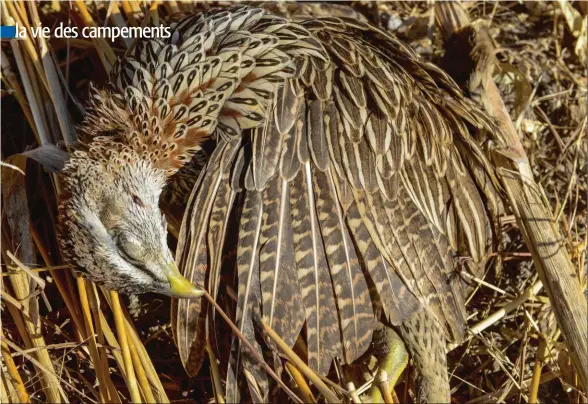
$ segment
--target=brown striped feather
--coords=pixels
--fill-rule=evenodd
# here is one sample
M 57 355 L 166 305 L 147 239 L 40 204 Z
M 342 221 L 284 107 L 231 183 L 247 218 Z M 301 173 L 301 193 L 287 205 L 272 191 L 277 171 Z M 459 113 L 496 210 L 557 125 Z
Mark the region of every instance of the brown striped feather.
M 378 309 L 383 311 L 388 322 L 395 325 L 399 324 L 407 318 L 419 308 L 420 304 L 418 300 L 408 289 L 395 272 L 393 268 L 382 255 L 373 242 L 371 237 L 355 204 L 352 204 L 347 211 L 347 220 L 350 229 L 354 229 L 352 233 L 354 240 L 360 254 L 361 259 L 367 273 L 366 278 L 371 280 L 375 290 L 371 291 L 373 304 L 377 306 Z
M 260 193 L 249 191 L 245 195 L 240 221 L 239 238 L 237 246 L 237 272 L 238 276 L 236 320 L 236 325 L 259 353 L 261 348 L 255 339 L 252 317 L 252 306 L 261 304 L 262 298 L 261 294 L 259 272 L 259 240 L 261 236 L 261 230 L 263 219 L 263 208 L 262 197 Z M 267 389 L 267 375 L 255 365 L 253 359 L 246 349 L 240 349 L 241 343 L 236 337 L 233 342 L 227 375 L 226 398 L 228 402 L 239 402 L 239 396 L 238 380 L 241 369 L 241 362 L 245 362 L 250 372 L 254 372 L 258 384 L 264 385 Z
M 328 261 L 336 297 L 338 312 L 343 340 L 344 359 L 346 363 L 350 363 L 363 353 L 369 344 L 374 320 L 374 315 L 370 303 L 369 290 L 359 264 L 355 250 L 345 224 L 345 220 L 337 200 L 337 194 L 331 171 L 322 172 L 318 170 L 313 170 L 313 185 L 320 228 L 325 245 L 326 256 Z
M 343 357 L 336 303 L 325 254 L 325 248 L 319 226 L 312 182 L 311 164 L 307 162 L 291 184 L 290 198 L 292 209 L 292 226 L 298 279 L 306 315 L 306 326 L 308 357 L 309 367 L 318 370 L 320 374 L 327 374 L 334 357 Z
M 158 119 L 147 120 L 149 127 L 144 138 L 161 145 L 175 142 L 174 163 L 178 165 L 218 121 L 218 130 L 211 135 L 218 144 L 188 206 L 178 258 L 191 278 L 216 290 L 223 242 L 234 201 L 243 201 L 237 212 L 240 228 L 237 249 L 237 325 L 261 353 L 263 347 L 256 341 L 252 316 L 255 309 L 292 347 L 305 321 L 308 364 L 322 374 L 327 373 L 335 356 L 349 364 L 368 349 L 375 321 L 381 319 L 399 325 L 421 305 L 428 306 L 449 338 L 461 339 L 464 329 L 464 303 L 460 280 L 450 280 L 454 255 L 465 253 L 482 262 L 491 235 L 484 198 L 496 191 L 493 180 L 490 167 L 470 128 L 494 128 L 493 124 L 475 105 L 466 99 L 446 74 L 420 60 L 408 46 L 365 22 L 335 17 L 307 20 L 300 24 L 243 6 L 227 12 L 213 11 L 178 24 L 173 42 L 140 47 L 139 65 L 131 63 L 121 68 L 120 82 L 129 86 L 124 99 L 132 108 L 133 119 L 115 124 L 142 133 L 143 118 L 153 104 Z M 253 399 L 267 399 L 268 378 L 235 339 L 229 360 L 226 397 L 231 402 L 240 399 L 238 381 L 243 374 Z M 177 314 L 191 313 L 190 320 L 176 320 L 175 328 L 184 364 L 189 358 L 192 340 L 203 333 L 197 320 L 203 309 L 194 301 L 190 307 L 176 307 Z M 230 139 L 243 139 L 233 154 L 220 151 Z M 141 61 L 155 59 L 159 65 L 152 73 Z M 174 86 L 187 96 L 171 100 Z M 154 100 L 144 98 L 144 91 L 154 94 Z M 210 279 L 203 271 L 210 264 Z M 483 199 L 478 188 L 487 190 Z
M 206 241 L 207 223 L 222 177 L 220 167 L 226 145 L 219 145 L 211 157 L 206 168 L 202 170 L 201 179 L 191 194 L 188 204 L 187 212 L 192 214 L 184 216 L 178 241 L 176 260 L 178 266 L 186 278 L 196 284 L 204 286 L 208 277 L 208 247 Z M 203 299 L 193 300 L 182 299 L 177 302 L 177 311 L 175 327 L 175 334 L 179 352 L 183 362 L 189 364 L 187 371 L 196 375 L 202 363 L 204 347 L 202 336 L 205 332 L 207 306 Z M 198 192 L 204 189 L 208 192 Z
M 262 194 L 263 218 L 259 242 L 260 246 L 259 255 L 260 276 L 262 299 L 262 319 L 279 334 L 288 345 L 293 346 L 304 321 L 304 315 L 301 304 L 300 289 L 297 280 L 291 224 L 289 187 L 287 182 L 276 175 Z
M 278 167 L 281 151 L 283 144 L 283 135 L 279 133 L 274 119 L 266 119 L 263 127 L 253 129 L 253 148 L 252 171 L 255 184 L 256 190 L 260 191 L 264 189 L 269 179 L 275 174 Z
M 324 115 L 325 104 L 319 100 L 314 99 L 307 104 L 308 116 L 306 130 L 307 128 L 308 145 L 311 156 L 316 167 L 323 171 L 327 169 L 329 161 L 329 157 L 327 147 L 327 142 L 325 134 Z

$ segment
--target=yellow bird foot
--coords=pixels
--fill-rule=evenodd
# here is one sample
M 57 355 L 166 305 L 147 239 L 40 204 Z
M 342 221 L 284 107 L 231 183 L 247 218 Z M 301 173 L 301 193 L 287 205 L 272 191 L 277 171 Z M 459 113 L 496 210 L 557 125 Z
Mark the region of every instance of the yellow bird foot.
M 372 403 L 398 403 L 399 401 L 394 391 L 394 387 L 408 363 L 408 353 L 402 340 L 398 334 L 391 328 L 383 327 L 376 332 L 382 336 L 374 334 L 375 353 L 380 362 L 379 368 L 376 374 L 371 394 Z

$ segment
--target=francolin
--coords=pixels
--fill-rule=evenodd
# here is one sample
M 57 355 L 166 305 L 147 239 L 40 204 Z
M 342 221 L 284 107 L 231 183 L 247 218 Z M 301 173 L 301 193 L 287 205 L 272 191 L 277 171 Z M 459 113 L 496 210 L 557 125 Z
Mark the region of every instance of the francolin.
M 485 133 L 498 128 L 441 69 L 423 61 L 400 40 L 360 19 L 341 17 L 287 19 L 260 8 L 242 6 L 227 10 L 215 10 L 185 18 L 173 26 L 170 38 L 139 41 L 129 56 L 120 60 L 112 71 L 108 86 L 93 93 L 90 110 L 82 128 L 85 136 L 62 172 L 67 191 L 60 207 L 62 247 L 69 261 L 91 280 L 124 293 L 156 292 L 183 298 L 175 303 L 173 326 L 181 358 L 192 375 L 200 368 L 205 338 L 217 339 L 218 315 L 201 298 L 204 289 L 217 298 L 224 252 L 236 247 L 235 323 L 256 349 L 267 354 L 268 343 L 257 333 L 260 318 L 292 346 L 300 337 L 308 366 L 326 376 L 336 359 L 342 365 L 353 363 L 373 345 L 381 364 L 378 377 L 387 376 L 393 385 L 406 363 L 405 345 L 415 364 L 419 401 L 450 402 L 445 341 L 459 342 L 465 336 L 465 283 L 455 270 L 464 261 L 474 273 L 482 268 L 492 238 L 488 206 L 494 176 L 480 145 Z M 207 155 L 187 205 L 175 259 L 168 248 L 166 223 L 159 207 L 159 197 L 168 180 L 197 153 Z M 226 370 L 226 400 L 232 402 L 250 395 L 253 400 L 268 400 L 269 378 L 238 341 L 233 339 Z M 272 366 L 281 366 L 276 354 Z

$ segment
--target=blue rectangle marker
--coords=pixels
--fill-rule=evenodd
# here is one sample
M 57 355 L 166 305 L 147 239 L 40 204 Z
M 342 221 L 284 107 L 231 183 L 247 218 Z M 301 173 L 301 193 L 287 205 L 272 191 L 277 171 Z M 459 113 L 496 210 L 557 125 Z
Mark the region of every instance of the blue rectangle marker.
M 0 39 L 11 39 L 16 38 L 16 26 L 0 26 Z

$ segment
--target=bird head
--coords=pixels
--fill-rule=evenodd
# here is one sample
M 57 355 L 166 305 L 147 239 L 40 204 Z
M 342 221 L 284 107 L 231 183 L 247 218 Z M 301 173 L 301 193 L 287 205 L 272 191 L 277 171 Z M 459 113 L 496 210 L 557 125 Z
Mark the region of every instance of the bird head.
M 76 151 L 66 165 L 63 174 L 66 191 L 60 205 L 60 238 L 64 254 L 70 263 L 85 273 L 88 278 L 109 288 L 125 293 L 155 292 L 182 298 L 200 297 L 204 292 L 192 284 L 179 273 L 167 243 L 167 230 L 166 221 L 159 207 L 159 197 L 166 180 L 165 174 L 162 170 L 154 168 L 150 162 L 138 158 L 126 160 L 132 156 L 130 151 L 123 148 L 113 153 L 113 145 L 109 144 L 110 153 L 106 156 L 97 154 L 95 147 L 88 152 Z
M 267 116 L 284 110 L 273 104 L 275 99 L 296 97 L 296 90 L 289 91 L 290 97 L 276 95 L 295 74 L 295 59 L 299 49 L 281 38 L 299 38 L 304 46 L 317 47 L 316 41 L 301 27 L 291 25 L 284 19 L 265 14 L 263 10 L 244 7 L 232 11 L 206 13 L 189 17 L 176 25 L 169 39 L 139 41 L 132 52 L 113 66 L 107 89 L 93 91 L 83 130 L 91 138 L 86 145 L 78 147 L 64 171 L 67 192 L 60 207 L 61 239 L 66 258 L 85 272 L 90 279 L 114 289 L 129 293 L 151 291 L 183 297 L 199 296 L 204 293 L 194 288 L 179 274 L 166 243 L 166 226 L 158 206 L 158 199 L 166 181 L 201 151 L 203 140 L 226 141 L 242 138 L 242 131 L 263 126 Z M 312 54 L 325 62 L 324 49 Z M 255 27 L 260 24 L 267 32 Z

